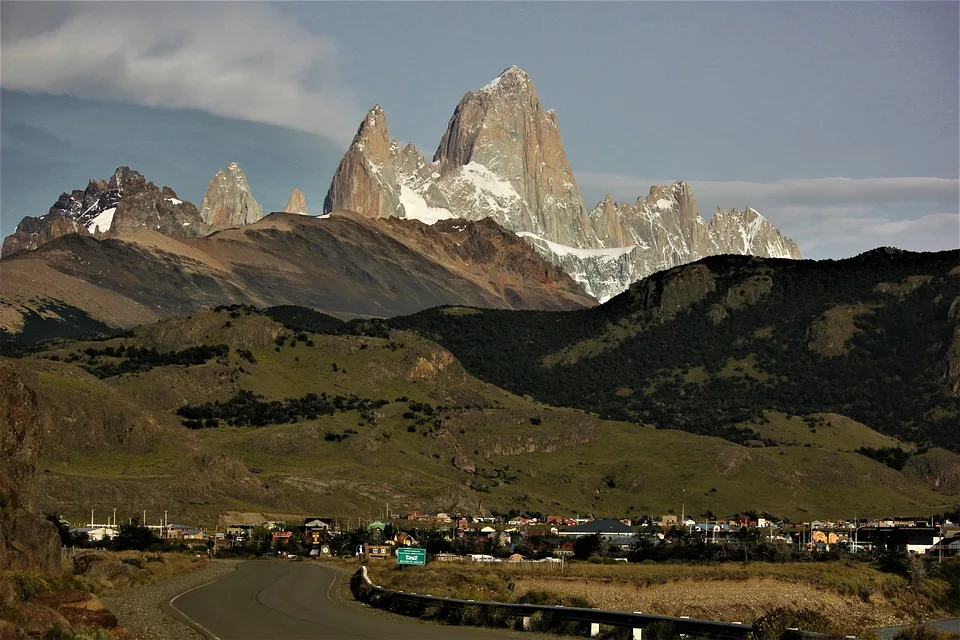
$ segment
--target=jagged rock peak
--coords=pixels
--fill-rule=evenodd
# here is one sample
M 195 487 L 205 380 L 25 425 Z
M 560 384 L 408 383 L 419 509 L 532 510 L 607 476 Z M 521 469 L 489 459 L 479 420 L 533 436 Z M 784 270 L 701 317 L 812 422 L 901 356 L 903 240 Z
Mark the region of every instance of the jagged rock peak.
M 503 71 L 493 80 L 479 90 L 479 93 L 488 94 L 500 93 L 508 91 L 535 91 L 530 76 L 524 71 L 515 65 L 511 65 Z
M 309 211 L 306 205 L 304 196 L 302 192 L 299 188 L 294 188 L 291 193 L 287 203 L 282 212 L 289 213 L 309 215 Z
M 388 131 L 386 114 L 378 103 L 370 109 L 362 121 L 352 142 L 350 149 L 358 151 L 375 162 L 382 163 L 386 162 L 389 158 L 390 143 Z
M 194 205 L 179 199 L 170 187 L 159 188 L 137 171 L 120 165 L 108 180 L 90 179 L 86 189 L 63 193 L 45 215 L 38 217 L 24 217 L 14 233 L 4 239 L 1 254 L 7 256 L 23 251 L 30 251 L 61 236 L 72 234 L 93 235 L 98 238 L 132 232 L 141 229 L 149 229 L 173 236 L 195 236 L 204 234 L 208 231 Z
M 229 162 L 226 173 L 220 168 L 209 184 L 200 209 L 200 215 L 204 222 L 215 229 L 250 224 L 263 218 L 263 210 L 252 194 L 245 174 L 237 162 Z
M 118 195 L 122 197 L 125 191 L 138 190 L 146 185 L 146 178 L 138 172 L 126 166 L 120 166 L 115 171 L 108 182 L 107 189 L 118 191 Z

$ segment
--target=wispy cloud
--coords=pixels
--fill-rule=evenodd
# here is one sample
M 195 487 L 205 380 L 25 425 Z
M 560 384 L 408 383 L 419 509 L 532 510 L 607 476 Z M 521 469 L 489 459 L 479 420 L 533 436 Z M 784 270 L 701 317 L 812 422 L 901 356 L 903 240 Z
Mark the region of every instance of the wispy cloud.
M 726 208 L 752 206 L 798 243 L 805 257 L 822 258 L 842 258 L 879 246 L 892 246 L 913 250 L 939 250 L 960 248 L 960 180 L 931 177 L 896 177 L 887 178 L 850 179 L 846 178 L 794 179 L 767 183 L 740 181 L 707 181 L 689 180 L 701 212 L 708 216 L 716 206 Z M 582 172 L 576 175 L 588 205 L 606 193 L 620 200 L 632 200 L 647 194 L 652 184 L 669 184 L 673 180 L 649 180 L 626 175 Z
M 0 83 L 5 89 L 73 95 L 81 98 L 132 103 L 156 107 L 198 109 L 225 117 L 277 125 L 320 135 L 341 145 L 350 141 L 361 115 L 352 91 L 340 81 L 338 47 L 332 39 L 310 33 L 272 6 L 256 3 L 47 3 L 3 2 L 2 7 L 2 72 Z
M 814 179 L 793 179 L 767 183 L 740 181 L 710 181 L 688 180 L 697 195 L 703 194 L 718 206 L 727 207 L 750 204 L 773 200 L 785 204 L 878 202 L 957 202 L 960 192 L 960 180 L 931 177 L 904 177 L 855 179 L 835 177 Z M 619 174 L 581 172 L 576 174 L 580 187 L 602 190 L 606 189 L 617 198 L 631 198 L 646 194 L 650 186 L 656 184 L 670 184 L 673 180 L 650 180 Z

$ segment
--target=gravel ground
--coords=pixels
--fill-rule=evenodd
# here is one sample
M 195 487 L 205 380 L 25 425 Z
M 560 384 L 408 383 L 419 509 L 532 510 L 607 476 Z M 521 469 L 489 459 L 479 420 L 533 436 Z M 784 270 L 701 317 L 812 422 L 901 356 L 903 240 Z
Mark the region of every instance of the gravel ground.
M 105 606 L 116 615 L 121 625 L 126 628 L 131 640 L 158 640 L 203 639 L 202 635 L 185 623 L 165 613 L 164 608 L 171 599 L 189 589 L 200 586 L 233 571 L 238 563 L 233 560 L 213 560 L 209 566 L 199 570 L 154 583 L 133 587 L 112 595 L 102 597 Z

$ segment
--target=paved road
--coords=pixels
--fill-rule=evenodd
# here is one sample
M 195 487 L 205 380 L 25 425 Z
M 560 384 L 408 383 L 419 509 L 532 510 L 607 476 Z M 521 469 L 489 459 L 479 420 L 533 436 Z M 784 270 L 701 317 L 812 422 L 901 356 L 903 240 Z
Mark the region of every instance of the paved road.
M 240 564 L 235 572 L 206 585 L 177 596 L 169 603 L 174 612 L 200 627 L 211 637 L 221 640 L 303 640 L 312 639 L 339 640 L 373 638 L 381 640 L 480 640 L 530 638 L 531 635 L 506 631 L 444 626 L 420 622 L 342 602 L 339 598 L 337 581 L 349 578 L 334 570 L 314 563 L 271 561 L 248 561 Z

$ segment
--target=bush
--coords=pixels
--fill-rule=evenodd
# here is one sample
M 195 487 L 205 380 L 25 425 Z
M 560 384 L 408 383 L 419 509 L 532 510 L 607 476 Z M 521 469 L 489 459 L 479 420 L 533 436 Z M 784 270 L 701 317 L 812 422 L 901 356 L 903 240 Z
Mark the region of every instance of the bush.
M 747 636 L 749 640 L 779 640 L 787 629 L 796 628 L 805 631 L 811 631 L 823 633 L 831 633 L 831 627 L 829 619 L 821 613 L 811 609 L 792 609 L 780 607 L 754 621 L 751 633 Z
M 926 625 L 917 624 L 902 628 L 894 637 L 893 640 L 955 640 L 960 637 L 960 634 L 941 631 Z
M 52 590 L 52 586 L 48 580 L 39 574 L 34 572 L 22 570 L 3 572 L 3 577 L 9 578 L 21 600 L 26 600 L 35 595 L 49 592 Z

